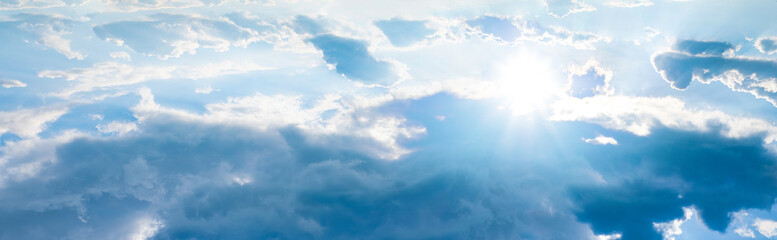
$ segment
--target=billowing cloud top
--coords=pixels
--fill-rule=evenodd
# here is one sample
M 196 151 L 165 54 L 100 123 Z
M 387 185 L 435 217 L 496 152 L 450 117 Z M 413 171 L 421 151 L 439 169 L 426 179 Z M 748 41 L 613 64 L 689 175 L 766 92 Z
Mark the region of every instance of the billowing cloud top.
M 620 239 L 771 239 L 777 237 L 777 35 L 771 2 L 648 0 L 414 1 L 160 0 L 144 1 L 0 0 L 0 229 L 0 239 Z

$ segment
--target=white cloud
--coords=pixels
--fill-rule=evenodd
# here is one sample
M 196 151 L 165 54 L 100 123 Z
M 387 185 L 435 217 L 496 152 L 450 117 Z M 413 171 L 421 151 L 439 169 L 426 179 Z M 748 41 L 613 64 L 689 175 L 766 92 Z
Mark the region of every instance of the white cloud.
M 744 238 L 755 238 L 755 234 L 753 230 L 749 226 L 746 222 L 746 219 L 749 214 L 746 210 L 742 210 L 737 212 L 733 212 L 731 215 L 731 221 L 730 226 L 734 229 L 734 233 Z
M 608 234 L 596 235 L 595 238 L 597 240 L 618 240 L 622 238 L 622 234 L 618 233 L 613 233 L 615 234 Z
M 545 5 L 547 13 L 550 15 L 558 18 L 562 18 L 575 13 L 596 11 L 596 8 L 590 5 L 586 4 L 580 0 L 544 0 L 543 2 Z
M 274 0 L 102 0 L 98 2 L 107 7 L 107 10 L 111 11 L 130 12 L 155 10 L 174 9 L 188 8 L 209 6 L 210 7 L 221 5 L 230 2 L 237 2 L 249 5 L 254 4 L 266 6 L 270 6 L 274 5 Z
M 12 133 L 24 138 L 36 138 L 37 134 L 45 130 L 47 123 L 52 122 L 68 112 L 68 107 L 63 105 L 54 105 L 28 109 L 23 109 L 14 111 L 0 112 L 0 135 L 7 133 Z
M 258 93 L 252 96 L 239 98 L 229 98 L 226 102 L 209 104 L 205 106 L 207 112 L 203 114 L 196 114 L 181 110 L 162 107 L 155 102 L 153 95 L 148 89 L 142 89 L 139 94 L 143 97 L 141 102 L 132 109 L 139 122 L 152 121 L 163 119 L 168 122 L 172 119 L 190 122 L 201 122 L 211 124 L 226 124 L 247 127 L 263 131 L 288 127 L 294 127 L 309 135 L 312 142 L 324 143 L 338 145 L 326 139 L 335 136 L 344 136 L 362 140 L 358 146 L 341 146 L 347 148 L 355 148 L 379 158 L 393 160 L 411 152 L 399 145 L 399 140 L 413 138 L 425 134 L 426 130 L 422 127 L 408 125 L 404 118 L 371 114 L 367 109 L 355 105 L 338 95 L 328 95 L 308 107 L 300 96 L 279 95 L 269 96 Z
M 131 57 L 129 53 L 124 51 L 119 51 L 121 52 L 112 52 L 110 53 L 110 57 L 114 59 L 119 59 L 129 61 L 131 60 Z
M 53 163 L 57 161 L 56 150 L 58 146 L 71 141 L 76 138 L 87 136 L 77 131 L 70 130 L 62 133 L 53 137 L 43 139 L 39 138 L 31 138 L 14 141 L 5 142 L 5 146 L 0 146 L 0 152 L 4 153 L 0 155 L 0 189 L 5 187 L 8 181 L 20 181 L 27 178 L 37 176 L 39 171 L 49 164 Z
M 777 53 L 777 37 L 763 37 L 758 39 L 757 39 L 754 45 L 760 52 L 765 53 L 771 55 L 775 53 Z
M 34 9 L 51 8 L 56 7 L 73 6 L 82 4 L 85 1 L 75 0 L 76 1 L 70 0 L 16 0 L 11 1 L 0 1 L 0 10 L 11 10 Z
M 612 1 L 604 3 L 604 5 L 614 7 L 630 8 L 646 6 L 651 6 L 655 3 L 649 0 L 629 0 L 627 1 Z
M 22 87 L 26 87 L 27 85 L 27 84 L 18 80 L 0 80 L 0 87 L 7 88 Z
M 197 79 L 210 78 L 225 75 L 244 73 L 251 71 L 266 70 L 271 68 L 261 66 L 254 64 L 240 61 L 242 62 L 227 62 L 211 63 L 198 66 L 132 66 L 115 62 L 105 62 L 97 63 L 89 68 L 76 68 L 68 70 L 47 70 L 39 72 L 38 76 L 42 78 L 62 78 L 66 80 L 75 82 L 72 86 L 51 95 L 63 98 L 67 98 L 76 93 L 83 92 L 89 92 L 94 90 L 134 84 L 150 80 L 160 80 L 176 78 L 191 79 Z
M 753 230 L 748 228 L 741 227 L 739 228 L 734 229 L 734 232 L 738 235 L 742 237 L 751 238 L 755 238 L 755 234 Z
M 99 132 L 105 134 L 112 134 L 123 135 L 130 132 L 137 131 L 138 129 L 137 125 L 132 122 L 125 122 L 113 121 L 107 124 L 100 124 L 96 126 Z
M 35 38 L 34 42 L 48 47 L 64 55 L 69 59 L 74 59 L 83 60 L 86 56 L 78 52 L 71 49 L 70 40 L 63 38 L 64 35 L 70 34 L 69 30 L 72 24 L 73 20 L 59 16 L 55 16 L 31 14 L 20 14 L 13 17 L 16 22 L 17 20 L 17 28 L 30 34 Z
M 245 47 L 254 42 L 262 40 L 262 36 L 256 31 L 240 26 L 225 18 L 209 18 L 197 15 L 169 14 L 156 14 L 147 19 L 142 19 L 138 21 L 121 21 L 95 26 L 93 30 L 99 38 L 129 47 L 134 51 L 149 56 L 155 56 L 162 60 L 181 57 L 184 53 L 195 54 L 199 48 L 212 49 L 217 52 L 223 52 L 228 50 L 232 47 Z M 133 34 L 136 32 L 142 32 L 145 34 Z
M 500 24 L 499 29 L 493 32 L 489 31 L 484 31 L 485 28 L 476 21 L 470 21 L 470 25 L 474 25 L 468 29 L 470 33 L 485 39 L 495 40 L 502 43 L 510 45 L 515 45 L 519 44 L 523 41 L 529 41 L 538 42 L 550 45 L 562 45 L 585 50 L 594 50 L 597 43 L 604 42 L 612 42 L 612 38 L 589 32 L 577 32 L 558 26 L 543 26 L 536 22 L 519 17 L 501 17 L 486 16 L 479 18 L 496 18 L 505 23 L 512 25 L 508 29 Z M 492 22 L 487 24 L 496 24 Z
M 584 138 L 584 142 L 592 144 L 601 145 L 616 145 L 619 143 L 613 138 L 600 135 L 596 137 L 588 139 Z
M 593 59 L 589 59 L 585 64 L 581 65 L 572 64 L 567 68 L 568 74 L 568 82 L 565 89 L 566 89 L 567 93 L 573 96 L 580 95 L 613 95 L 615 91 L 613 87 L 610 84 L 614 75 L 613 71 L 604 67 L 597 61 Z
M 213 89 L 209 84 L 207 87 L 203 88 L 197 88 L 193 91 L 196 93 L 199 94 L 209 94 L 215 91 L 218 91 L 218 89 Z
M 693 217 L 695 210 L 690 208 L 683 208 L 684 213 L 684 217 L 665 222 L 653 223 L 654 228 L 663 235 L 663 240 L 675 240 L 674 236 L 681 235 L 683 232 L 681 227 L 683 223 L 687 222 L 689 220 Z
M 627 131 L 637 135 L 644 136 L 650 134 L 652 129 L 659 126 L 690 131 L 708 131 L 720 126 L 720 133 L 726 137 L 735 138 L 740 138 L 752 136 L 756 134 L 765 133 L 765 143 L 770 143 L 777 140 L 777 127 L 761 119 L 731 116 L 720 111 L 713 111 L 688 109 L 683 101 L 672 97 L 653 98 L 646 97 L 610 96 L 595 96 L 587 98 L 563 98 L 553 104 L 553 114 L 549 119 L 555 121 L 582 121 L 597 124 L 607 128 Z
M 768 238 L 770 238 L 774 236 L 777 236 L 777 221 L 769 220 L 758 218 L 757 218 L 753 224 L 754 227 L 756 227 L 757 231 L 764 236 Z
M 147 217 L 138 218 L 135 224 L 136 231 L 128 238 L 131 240 L 146 240 L 151 238 L 155 235 L 157 231 L 164 227 L 164 223 L 157 218 Z

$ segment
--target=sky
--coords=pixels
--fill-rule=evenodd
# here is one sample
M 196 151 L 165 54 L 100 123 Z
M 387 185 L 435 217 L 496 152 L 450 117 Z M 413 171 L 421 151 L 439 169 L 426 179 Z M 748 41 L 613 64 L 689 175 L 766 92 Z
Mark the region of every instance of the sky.
M 774 0 L 731 1 L 727 0 L 436 0 L 0 0 L 0 239 L 583 239 L 598 240 L 777 239 L 777 21 Z

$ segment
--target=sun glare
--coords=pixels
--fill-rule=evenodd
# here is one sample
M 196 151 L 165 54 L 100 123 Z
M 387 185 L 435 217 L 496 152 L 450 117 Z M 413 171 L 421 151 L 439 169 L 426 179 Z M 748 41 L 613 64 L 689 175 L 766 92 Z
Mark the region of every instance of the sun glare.
M 500 66 L 497 72 L 497 83 L 499 87 L 499 94 L 505 100 L 504 107 L 508 108 L 516 115 L 524 115 L 541 109 L 548 105 L 548 104 L 560 89 L 562 85 L 558 84 L 561 77 L 558 70 L 551 68 L 549 63 L 538 56 L 523 54 L 510 59 Z

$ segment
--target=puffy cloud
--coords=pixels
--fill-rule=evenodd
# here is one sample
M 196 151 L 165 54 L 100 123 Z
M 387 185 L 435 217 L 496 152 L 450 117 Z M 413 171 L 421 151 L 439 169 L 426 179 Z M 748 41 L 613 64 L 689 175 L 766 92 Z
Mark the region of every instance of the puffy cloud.
M 774 236 L 777 236 L 777 221 L 762 219 L 758 218 L 753 224 L 753 226 L 755 226 L 758 232 L 768 238 L 770 238 Z
M 584 138 L 584 142 L 592 144 L 603 145 L 616 145 L 619 143 L 613 138 L 600 135 L 596 137 L 588 139 Z
M 215 91 L 218 91 L 218 89 L 213 89 L 209 84 L 207 87 L 201 88 L 196 88 L 194 91 L 195 93 L 200 94 L 209 94 Z
M 99 132 L 105 134 L 112 134 L 123 135 L 130 132 L 137 131 L 137 124 L 131 122 L 121 121 L 113 121 L 106 124 L 100 124 L 96 126 Z
M 17 181 L 22 181 L 37 176 L 45 167 L 57 162 L 56 152 L 56 148 L 61 145 L 71 141 L 76 138 L 87 136 L 76 131 L 67 131 L 49 138 L 40 138 L 34 137 L 23 139 L 16 141 L 7 141 L 0 148 L 1 155 L 0 156 L 0 185 L 0 189 L 6 188 L 10 184 Z
M 359 40 L 347 38 L 329 34 L 315 36 L 309 40 L 316 48 L 322 51 L 324 61 L 328 64 L 334 65 L 335 70 L 339 73 L 350 79 L 358 81 L 368 86 L 391 86 L 401 81 L 406 77 L 404 72 L 394 63 L 383 60 L 379 60 L 372 56 L 367 47 L 367 43 Z
M 204 114 L 195 114 L 180 110 L 163 107 L 155 103 L 153 96 L 148 89 L 141 90 L 142 102 L 132 108 L 140 123 L 156 119 L 181 119 L 185 121 L 201 122 L 212 124 L 228 124 L 248 127 L 263 130 L 290 127 L 297 128 L 313 135 L 311 141 L 322 143 L 335 140 L 350 148 L 371 156 L 384 159 L 394 160 L 411 152 L 399 145 L 400 140 L 415 138 L 425 133 L 425 128 L 408 124 L 405 119 L 392 116 L 371 115 L 366 108 L 375 106 L 361 106 L 337 95 L 329 95 L 319 100 L 311 107 L 305 108 L 301 96 L 278 95 L 268 96 L 258 93 L 256 95 L 242 98 L 230 98 L 227 102 L 209 104 L 204 107 L 208 111 Z M 347 145 L 356 142 L 360 143 L 352 146 Z
M 777 77 L 777 62 L 772 60 L 743 57 L 735 57 L 719 56 L 723 52 L 732 50 L 731 45 L 723 43 L 695 42 L 692 46 L 700 48 L 684 48 L 687 52 L 663 52 L 655 55 L 652 60 L 655 69 L 665 81 L 669 82 L 673 88 L 681 90 L 688 88 L 692 80 L 707 84 L 712 82 L 719 81 L 734 91 L 750 93 L 757 98 L 766 100 L 777 107 L 777 89 L 774 85 Z
M 127 52 L 122 51 L 120 52 L 111 52 L 109 56 L 114 59 L 119 59 L 129 61 L 131 60 L 131 57 L 129 53 Z
M 543 2 L 549 15 L 559 18 L 562 18 L 575 13 L 596 11 L 596 8 L 592 6 L 587 4 L 580 0 L 543 0 Z
M 508 238 L 514 236 L 533 238 L 593 238 L 585 225 L 577 223 L 555 194 L 559 194 L 558 184 L 547 184 L 531 176 L 531 172 L 511 158 L 474 160 L 468 152 L 480 148 L 466 143 L 452 150 L 469 149 L 449 155 L 442 154 L 453 145 L 445 144 L 412 158 L 399 161 L 379 161 L 353 150 L 365 144 L 363 139 L 357 142 L 343 141 L 347 136 L 329 138 L 319 141 L 307 132 L 285 127 L 260 129 L 254 127 L 187 119 L 168 114 L 141 120 L 137 134 L 105 138 L 81 137 L 56 145 L 56 161 L 47 164 L 33 177 L 15 180 L 0 190 L 0 221 L 10 228 L 3 235 L 14 238 L 34 238 L 32 229 L 43 229 L 41 239 L 52 236 L 72 236 L 79 239 L 122 238 L 153 235 L 157 238 L 216 238 L 245 239 L 269 237 L 286 238 L 347 239 L 382 238 Z M 147 97 L 144 104 L 154 105 Z
M 663 235 L 663 239 L 670 240 L 675 240 L 674 236 L 683 234 L 683 232 L 681 228 L 682 224 L 690 220 L 693 216 L 695 211 L 690 208 L 684 208 L 684 217 L 676 219 L 666 222 L 657 223 L 653 223 L 655 229 Z
M 74 20 L 59 16 L 36 14 L 17 14 L 12 17 L 10 21 L 4 22 L 0 22 L 0 26 L 9 24 L 11 28 L 5 27 L 0 28 L 0 32 L 11 31 L 18 31 L 11 34 L 0 36 L 4 38 L 11 36 L 21 36 L 26 41 L 34 42 L 45 46 L 54 50 L 70 59 L 75 59 L 82 60 L 86 56 L 77 51 L 71 49 L 70 40 L 66 39 L 64 36 L 69 34 Z
M 466 21 L 468 25 L 474 28 L 475 32 L 485 38 L 491 38 L 509 44 L 516 44 L 522 41 L 532 41 L 544 43 L 552 45 L 564 45 L 579 49 L 591 50 L 596 49 L 594 45 L 600 42 L 611 42 L 610 38 L 586 32 L 575 32 L 559 27 L 554 26 L 546 27 L 538 23 L 520 18 L 485 16 Z
M 609 85 L 615 73 L 603 67 L 595 60 L 591 59 L 583 65 L 571 65 L 568 69 L 569 74 L 568 77 L 569 81 L 566 87 L 567 94 L 571 96 L 579 98 L 586 97 L 590 97 L 596 95 L 610 95 L 614 94 L 614 89 Z
M 93 91 L 97 89 L 103 89 L 134 84 L 150 80 L 160 80 L 176 78 L 193 79 L 199 79 L 210 78 L 224 75 L 244 73 L 250 71 L 265 70 L 270 68 L 255 64 L 243 62 L 224 62 L 205 64 L 198 66 L 135 66 L 114 62 L 103 62 L 94 64 L 91 68 L 77 68 L 66 70 L 47 70 L 39 72 L 38 76 L 42 78 L 61 78 L 71 82 L 76 82 L 72 86 L 52 95 L 63 98 L 67 98 L 76 93 Z
M 46 124 L 54 121 L 68 112 L 68 106 L 60 104 L 35 108 L 17 110 L 13 111 L 6 111 L 0 112 L 0 135 L 7 133 L 12 133 L 24 138 L 34 138 L 46 128 Z
M 425 39 L 429 35 L 433 34 L 435 31 L 426 26 L 427 22 L 428 21 L 406 20 L 398 18 L 392 18 L 394 19 L 375 21 L 374 25 L 378 27 L 388 38 L 392 45 L 402 47 L 409 46 Z
M 649 0 L 628 0 L 626 1 L 615 1 L 605 2 L 604 5 L 614 7 L 630 8 L 647 6 L 651 6 L 655 3 Z
M 647 137 L 620 138 L 619 146 L 606 151 L 583 150 L 593 168 L 603 175 L 607 183 L 591 186 L 572 187 L 571 195 L 578 208 L 577 217 L 582 221 L 591 223 L 595 233 L 621 233 L 624 239 L 660 239 L 661 235 L 656 230 L 654 224 L 671 222 L 684 216 L 684 207 L 694 206 L 706 226 L 721 233 L 729 227 L 730 213 L 745 209 L 770 209 L 777 194 L 776 174 L 772 171 L 777 165 L 773 160 L 775 155 L 764 147 L 762 138 L 758 136 L 734 139 L 719 135 L 714 131 L 708 133 L 686 132 L 660 128 Z
M 18 80 L 15 80 L 9 79 L 7 80 L 0 80 L 0 87 L 6 88 L 25 87 L 27 86 L 27 84 Z
M 762 37 L 757 40 L 754 45 L 760 52 L 769 54 L 770 55 L 776 53 L 777 53 L 777 37 Z
M 245 47 L 251 43 L 259 40 L 257 33 L 242 27 L 230 21 L 209 19 L 204 17 L 190 15 L 156 14 L 149 19 L 136 21 L 121 21 L 95 26 L 93 29 L 96 35 L 102 39 L 112 41 L 120 45 L 125 45 L 135 51 L 146 55 L 155 56 L 161 59 L 176 58 L 185 53 L 195 54 L 198 48 L 208 48 L 220 52 L 227 51 L 231 47 Z

